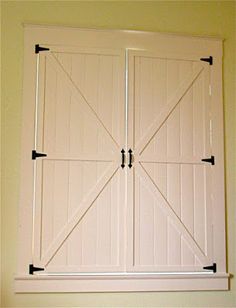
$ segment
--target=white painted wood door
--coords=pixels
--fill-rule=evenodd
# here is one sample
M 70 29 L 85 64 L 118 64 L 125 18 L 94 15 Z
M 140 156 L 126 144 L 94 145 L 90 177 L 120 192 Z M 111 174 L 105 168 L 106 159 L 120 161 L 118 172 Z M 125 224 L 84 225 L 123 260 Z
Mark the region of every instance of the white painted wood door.
M 202 271 L 203 267 L 213 263 L 212 254 L 212 233 L 211 174 L 212 164 L 202 162 L 201 159 L 211 157 L 210 96 L 210 65 L 197 58 L 173 54 L 167 55 L 142 51 L 129 51 L 129 110 L 128 145 L 133 150 L 134 158 L 133 166 L 129 171 L 128 189 L 129 193 L 129 218 L 128 259 L 130 271 L 165 272 Z
M 124 270 L 124 218 L 125 192 L 124 170 L 120 168 L 121 160 L 120 150 L 125 144 L 125 105 L 124 101 L 125 95 L 124 89 L 125 53 L 118 50 L 104 50 L 93 48 L 87 49 L 50 47 L 50 52 L 39 52 L 39 67 L 38 104 L 36 122 L 36 151 L 48 154 L 44 157 L 36 159 L 34 210 L 33 259 L 34 266 L 41 266 L 48 272 L 111 272 Z
M 38 105 L 36 127 L 37 151 L 46 153 L 48 157 L 36 159 L 35 186 L 33 263 L 44 268 L 49 272 L 111 272 L 124 271 L 165 272 L 202 271 L 203 267 L 212 263 L 211 165 L 200 160 L 211 156 L 210 113 L 210 70 L 208 64 L 187 56 L 164 56 L 160 54 L 141 51 L 128 51 L 128 102 L 129 118 L 127 127 L 125 120 L 125 57 L 123 52 L 111 50 L 60 48 L 53 48 L 50 52 L 40 53 Z M 125 136 L 128 132 L 128 148 L 133 149 L 133 167 L 128 169 L 128 152 L 126 162 L 128 171 L 127 194 L 128 198 L 126 209 L 125 189 L 126 181 L 125 171 L 121 167 L 121 149 L 126 146 Z M 126 227 L 128 238 L 126 242 Z

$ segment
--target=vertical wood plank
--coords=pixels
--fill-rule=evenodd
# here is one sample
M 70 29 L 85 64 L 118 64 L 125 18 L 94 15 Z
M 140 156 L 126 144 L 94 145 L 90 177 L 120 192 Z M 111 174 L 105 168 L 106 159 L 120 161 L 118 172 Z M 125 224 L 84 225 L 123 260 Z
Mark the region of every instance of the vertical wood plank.
M 133 84 L 134 89 L 134 93 L 132 93 L 132 97 L 134 101 L 133 104 L 133 108 L 128 110 L 130 115 L 133 110 L 134 115 L 133 116 L 134 124 L 133 122 L 133 127 L 134 133 L 133 131 L 134 139 L 134 146 L 138 141 L 141 137 L 140 124 L 140 117 L 141 101 L 141 97 L 140 92 L 141 94 L 141 88 L 140 83 L 141 85 L 140 74 L 141 68 L 140 57 L 136 57 L 134 56 L 132 60 L 130 58 L 129 63 L 129 69 L 131 69 L 131 65 L 133 65 L 132 70 L 133 68 L 133 77 L 130 72 L 129 77 L 129 87 L 131 88 L 132 86 L 130 82 L 131 81 L 133 81 L 134 85 Z M 129 99 L 129 106 L 131 102 L 130 96 Z M 131 91 L 129 91 L 129 94 L 131 94 Z M 131 62 L 133 59 L 133 63 Z
M 175 157 L 179 156 L 180 152 L 180 108 L 178 104 L 169 116 L 166 122 L 167 124 L 167 157 Z M 181 214 L 180 205 L 180 188 L 178 184 L 179 182 L 179 171 L 177 166 L 171 165 L 167 165 L 167 199 L 178 216 Z M 167 228 L 168 236 L 167 249 L 168 265 L 176 265 L 180 264 L 181 252 L 181 239 L 180 234 L 177 230 L 173 225 L 169 219 L 167 219 Z M 180 80 L 180 73 L 179 62 L 172 60 L 167 60 L 167 78 L 166 82 L 167 92 L 167 97 L 169 98 L 173 96 L 178 87 Z
M 181 264 L 185 266 L 194 266 L 195 264 L 195 257 L 189 245 L 184 238 L 184 237 L 181 236 Z
M 160 266 L 167 265 L 168 260 L 167 259 L 167 251 L 168 247 L 167 242 L 168 244 L 167 233 L 167 217 L 157 206 L 156 211 L 156 219 L 155 232 L 157 235 L 156 246 L 155 244 L 156 250 L 156 254 L 155 252 L 156 259 L 155 261 L 156 265 Z
M 154 244 L 153 246 L 154 240 L 154 220 L 153 197 L 150 192 L 141 180 L 140 185 L 140 194 L 139 225 L 139 229 L 140 227 L 139 234 L 140 248 L 139 252 L 140 256 L 140 265 L 154 265 Z
M 140 58 L 140 77 L 139 75 L 140 81 L 140 135 L 142 136 L 149 125 L 150 121 L 150 113 L 149 111 L 152 104 L 152 100 L 151 85 L 151 75 L 152 65 L 151 61 L 147 58 Z
M 167 89 L 166 85 L 167 71 L 167 61 L 164 59 L 159 59 L 153 58 L 152 61 L 152 87 L 153 105 L 153 109 L 155 113 L 155 117 L 159 114 L 162 109 L 162 107 L 166 104 L 167 100 Z
M 56 109 L 57 95 L 58 97 L 57 90 L 57 85 L 58 79 L 57 74 L 48 60 L 48 58 L 45 59 L 46 64 L 45 71 L 46 71 L 45 76 L 46 76 L 45 85 L 45 99 L 44 104 L 45 102 L 44 121 L 44 126 L 43 128 L 44 132 L 43 143 L 43 147 L 46 152 L 54 152 L 56 149 L 56 138 L 55 140 L 56 134 Z
M 180 182 L 181 184 L 180 177 L 180 166 L 176 164 L 168 164 L 167 167 L 167 180 L 168 178 L 167 187 L 167 199 L 173 209 L 178 217 L 181 218 L 181 191 Z
M 62 77 L 58 73 L 57 80 L 57 90 L 56 113 L 56 121 L 55 126 L 56 124 L 55 141 L 56 151 L 60 153 L 68 153 L 70 148 L 70 140 L 69 136 L 70 128 L 70 114 L 71 96 L 70 89 L 66 86 Z M 71 71 L 71 60 L 70 56 L 64 57 L 59 55 L 58 60 L 68 69 L 68 73 L 72 72 Z
M 78 96 L 77 97 L 71 96 L 71 103 L 70 126 L 70 149 L 71 153 L 84 153 L 84 141 L 83 137 L 84 123 L 85 119 L 84 118 L 84 113 L 82 107 L 83 102 L 82 98 Z M 77 55 L 72 55 L 71 77 L 76 84 L 84 91 L 85 85 L 85 55 L 75 54 Z
M 86 219 L 83 219 L 81 223 L 83 232 L 82 239 L 82 265 L 88 266 L 92 264 L 96 266 L 97 252 L 96 248 L 97 238 L 97 206 L 96 208 L 97 200 L 89 210 L 86 215 Z M 99 65 L 99 58 L 95 55 L 86 55 L 85 58 L 84 89 L 85 94 L 88 102 L 93 109 L 97 112 L 98 98 L 98 91 Z M 92 113 L 84 112 L 83 115 L 84 119 L 83 124 L 83 145 L 84 153 L 97 153 L 98 149 L 98 135 L 97 124 L 94 122 Z M 84 184 L 84 190 L 89 192 L 89 191 L 97 181 L 97 164 L 95 163 L 90 164 L 86 162 L 83 164 Z
M 54 193 L 52 188 L 54 187 L 54 179 L 55 181 L 54 172 L 55 164 L 54 162 L 50 162 L 44 161 L 43 164 L 43 176 L 42 180 L 43 182 L 42 203 L 42 240 L 41 238 L 42 244 L 42 255 L 44 254 L 49 247 L 53 239 L 53 223 L 54 211 L 53 213 L 54 205 Z
M 194 236 L 197 242 L 203 251 L 206 253 L 205 244 L 205 239 L 207 231 L 206 226 L 207 221 L 206 220 L 206 194 L 205 196 L 206 190 L 206 182 L 205 173 L 204 171 L 205 167 L 200 165 L 201 166 L 194 166 L 194 202 L 195 206 L 194 211 L 194 224 L 195 228 L 194 232 Z
M 83 185 L 83 163 L 75 161 L 69 163 L 70 172 L 69 183 L 69 202 L 68 217 L 72 217 L 75 212 L 78 208 L 83 198 L 83 194 L 84 190 Z M 68 265 L 74 266 L 81 265 L 82 261 L 82 231 L 81 224 L 78 224 L 76 228 L 73 231 L 68 239 Z
M 191 234 L 193 237 L 194 233 L 194 213 L 193 186 L 194 188 L 193 181 L 193 167 L 190 165 L 182 165 L 181 168 L 181 215 L 181 219 L 188 230 Z
M 97 210 L 95 206 L 92 206 L 88 211 L 86 215 L 86 219 L 83 219 L 81 222 L 83 232 L 82 239 L 82 265 L 96 264 L 96 253 L 97 231 Z M 83 182 L 84 192 L 89 192 L 96 182 L 97 180 L 96 167 L 96 163 L 90 164 L 87 162 L 83 162 Z
M 119 265 L 119 256 L 120 252 L 119 243 L 119 229 L 122 228 L 122 217 L 125 214 L 121 211 L 120 206 L 121 202 L 120 193 L 119 191 L 122 184 L 120 181 L 120 176 L 123 176 L 121 175 L 119 170 L 118 172 L 113 178 L 111 181 L 110 187 L 111 191 L 111 201 L 109 205 L 110 209 L 110 230 L 109 228 L 110 240 L 109 250 L 110 258 L 110 264 L 115 265 Z M 123 240 L 121 240 L 123 245 L 125 245 L 124 244 Z
M 167 62 L 167 74 L 166 83 L 167 95 L 167 99 L 170 99 L 175 93 L 179 85 L 179 80 L 180 74 L 179 69 L 179 65 L 178 61 L 170 59 L 168 59 Z
M 194 83 L 193 86 L 193 155 L 197 156 L 198 157 L 204 157 L 205 153 L 204 152 L 205 144 L 204 146 L 205 140 L 205 113 L 206 107 L 204 95 L 204 88 L 203 73 L 200 74 L 200 75 Z
M 63 162 L 55 161 L 55 168 L 54 177 L 55 175 L 53 190 L 53 198 L 54 202 L 53 207 L 53 237 L 55 238 L 62 228 L 67 222 L 68 218 L 68 187 L 69 175 L 68 162 Z M 67 245 L 63 245 L 52 260 L 50 265 L 53 266 L 63 265 L 67 263 Z
M 170 115 L 167 121 L 167 156 L 170 157 L 178 157 L 180 154 L 180 122 L 179 124 L 180 118 L 180 108 L 181 107 L 177 106 L 173 113 Z
M 167 223 L 168 229 L 168 239 L 167 243 L 168 247 L 167 246 L 168 256 L 168 265 L 172 266 L 175 265 L 180 265 L 181 263 L 181 235 L 180 233 L 168 217 Z
M 130 244 L 133 246 L 134 252 L 133 251 L 134 256 L 133 257 L 131 266 L 134 265 L 139 265 L 141 264 L 140 259 L 140 252 L 141 248 L 140 241 L 140 209 L 140 205 L 141 181 L 137 174 L 135 174 L 134 177 L 134 194 L 135 192 L 132 208 L 133 209 L 132 213 L 134 225 L 134 231 L 132 230 L 132 226 L 130 226 L 129 230 L 134 232 L 133 235 L 133 239 L 132 237 L 133 243 Z

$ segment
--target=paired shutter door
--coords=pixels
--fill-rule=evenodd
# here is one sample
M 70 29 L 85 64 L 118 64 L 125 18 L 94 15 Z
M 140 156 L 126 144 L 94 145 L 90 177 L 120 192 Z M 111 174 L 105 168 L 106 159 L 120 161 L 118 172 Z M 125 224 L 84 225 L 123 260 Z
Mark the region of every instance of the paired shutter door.
M 34 263 L 54 272 L 103 271 L 119 271 L 123 269 L 124 219 L 124 206 L 125 202 L 124 183 L 118 161 L 121 144 L 124 144 L 124 86 L 123 82 L 124 60 L 124 55 L 120 51 L 84 50 L 72 50 L 68 53 L 62 50 L 46 53 L 40 53 L 39 87 L 40 91 L 39 108 L 38 150 L 47 153 L 47 158 L 36 160 L 37 169 L 36 192 Z
M 47 273 L 88 272 L 167 272 L 202 271 L 203 267 L 213 263 L 212 240 L 211 164 L 202 162 L 201 159 L 211 157 L 211 133 L 210 68 L 209 64 L 188 56 L 152 54 L 144 51 L 102 50 L 94 48 L 86 49 L 51 48 L 49 52 L 39 52 L 38 89 L 38 100 L 36 130 L 36 150 L 48 155 L 35 161 L 35 177 L 33 253 L 33 265 L 43 267 Z M 121 168 L 121 151 L 123 147 L 126 151 L 126 161 L 125 168 Z M 128 148 L 132 149 L 133 156 L 132 167 L 128 168 Z
M 208 64 L 187 56 L 183 57 L 175 55 L 166 56 L 139 51 L 132 51 L 129 57 L 130 78 L 129 91 L 130 116 L 129 121 L 129 142 L 135 150 L 135 164 L 130 181 L 130 189 L 134 189 L 129 202 L 134 205 L 129 209 L 133 227 L 130 227 L 130 246 L 133 241 L 134 249 L 130 256 L 130 263 L 132 268 L 137 271 L 201 271 L 206 264 L 212 264 L 211 165 L 203 163 L 200 159 L 211 156 L 210 139 L 210 101 L 209 86 L 210 68 Z

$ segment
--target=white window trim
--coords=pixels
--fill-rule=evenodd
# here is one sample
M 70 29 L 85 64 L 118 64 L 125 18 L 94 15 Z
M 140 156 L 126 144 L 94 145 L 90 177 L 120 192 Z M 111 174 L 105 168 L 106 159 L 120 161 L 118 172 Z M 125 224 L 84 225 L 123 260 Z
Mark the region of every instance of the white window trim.
M 110 292 L 117 291 L 169 291 L 192 290 L 227 290 L 229 276 L 226 272 L 225 263 L 225 225 L 224 180 L 222 176 L 224 174 L 223 125 L 222 83 L 221 79 L 222 69 L 222 40 L 217 38 L 209 38 L 191 37 L 138 31 L 94 30 L 61 27 L 25 25 L 24 81 L 23 108 L 23 118 L 21 166 L 21 188 L 19 210 L 19 241 L 18 268 L 15 280 L 15 292 L 91 292 L 106 291 Z M 192 53 L 193 47 L 195 51 L 194 56 L 201 57 L 213 56 L 214 62 L 212 69 L 214 73 L 211 82 L 212 86 L 211 93 L 214 104 L 212 117 L 216 120 L 216 126 L 212 128 L 212 147 L 218 162 L 213 170 L 213 202 L 217 208 L 213 215 L 213 225 L 214 232 L 213 249 L 217 257 L 214 261 L 217 265 L 217 273 L 165 273 L 132 273 L 113 274 L 53 275 L 39 274 L 31 275 L 27 272 L 32 261 L 32 212 L 33 180 L 33 164 L 28 163 L 34 143 L 35 86 L 36 82 L 36 61 L 34 53 L 35 44 L 50 45 L 71 45 L 72 40 L 75 46 L 79 44 L 78 36 L 87 47 L 94 47 L 94 36 L 96 32 L 96 46 L 102 48 L 110 48 L 112 43 L 113 48 L 147 49 L 151 51 L 157 51 L 166 52 L 162 48 L 162 42 L 170 46 L 174 43 L 176 47 L 176 52 L 182 53 L 183 48 L 188 53 Z M 28 70 L 33 67 L 35 71 Z
M 162 274 L 139 274 L 125 275 L 127 274 L 117 275 L 113 274 L 105 275 L 75 275 L 55 276 L 37 275 L 16 277 L 15 282 L 15 292 L 20 293 L 27 292 L 31 293 L 40 292 L 105 292 L 103 291 L 111 292 L 120 291 L 124 292 L 141 291 L 174 291 L 197 290 L 228 290 L 228 274 L 208 274 L 204 273 L 196 274 Z

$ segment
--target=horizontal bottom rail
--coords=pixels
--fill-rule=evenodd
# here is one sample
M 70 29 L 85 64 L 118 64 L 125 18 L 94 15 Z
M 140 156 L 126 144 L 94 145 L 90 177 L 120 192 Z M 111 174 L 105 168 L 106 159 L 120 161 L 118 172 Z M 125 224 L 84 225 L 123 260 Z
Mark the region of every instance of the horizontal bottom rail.
M 164 277 L 162 278 L 173 276 L 173 277 L 192 276 L 199 276 L 203 275 L 204 277 L 208 275 L 209 276 L 215 275 L 215 276 L 219 277 L 227 275 L 227 274 L 216 274 L 210 271 L 201 271 L 189 272 L 185 271 L 187 272 L 112 272 L 114 273 L 108 272 L 97 273 L 85 272 L 62 272 L 58 273 L 54 272 L 37 272 L 33 275 L 36 276 L 45 276 L 49 277 L 53 276 L 62 277 L 68 276 L 69 277 L 86 277 L 90 278 L 91 277 L 95 277 L 103 279 L 104 277 L 115 278 L 144 278 L 155 277 L 159 278 L 160 277 Z

